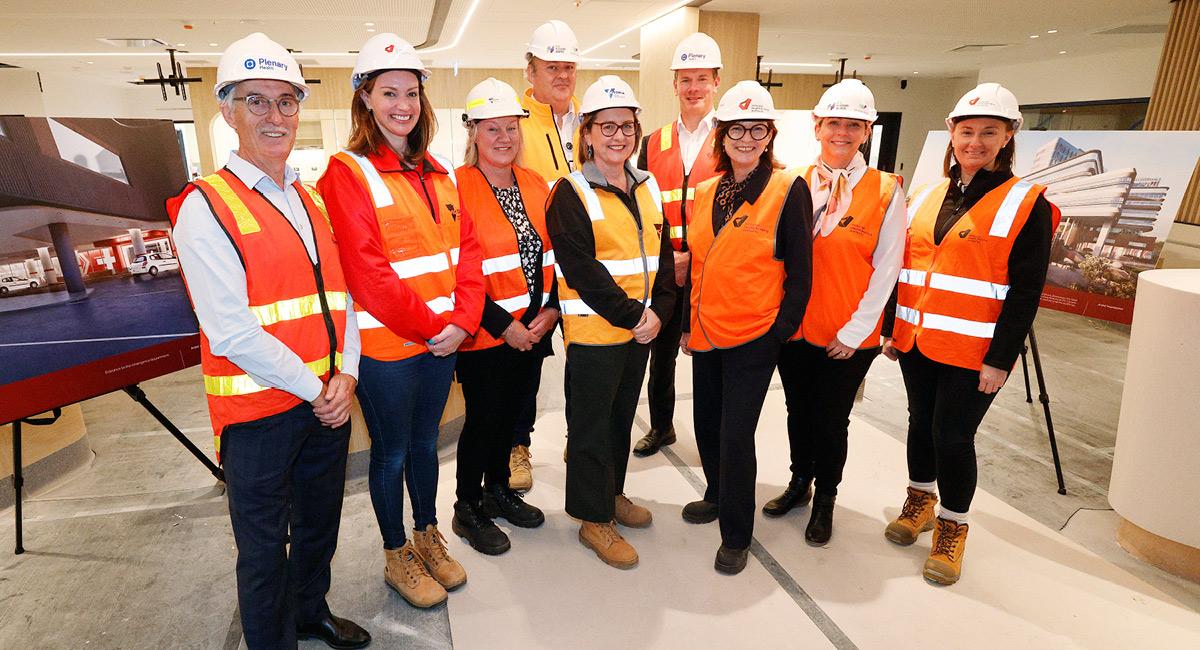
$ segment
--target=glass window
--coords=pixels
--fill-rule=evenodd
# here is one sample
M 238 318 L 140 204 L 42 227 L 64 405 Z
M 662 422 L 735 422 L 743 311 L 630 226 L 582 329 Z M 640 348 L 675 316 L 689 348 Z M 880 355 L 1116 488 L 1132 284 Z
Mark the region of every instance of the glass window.
M 1025 129 L 1054 131 L 1065 130 L 1141 130 L 1149 104 L 1149 98 L 1133 98 L 1118 100 L 1030 105 L 1021 107 Z
M 104 175 L 128 185 L 129 182 L 119 156 L 68 127 L 53 119 L 47 119 L 61 159 Z

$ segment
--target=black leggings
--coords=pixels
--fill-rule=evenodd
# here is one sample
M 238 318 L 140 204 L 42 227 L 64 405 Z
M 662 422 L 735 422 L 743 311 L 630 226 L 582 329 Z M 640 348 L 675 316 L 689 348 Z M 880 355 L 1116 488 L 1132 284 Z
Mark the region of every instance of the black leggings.
M 951 511 L 965 514 L 969 510 L 977 482 L 977 468 L 974 439 L 977 429 L 996 395 L 978 391 L 980 372 L 933 361 L 922 354 L 915 345 L 909 353 L 902 353 L 899 361 L 908 395 L 909 425 L 907 444 L 907 457 L 910 481 L 925 483 L 937 481 L 941 505 Z
M 857 350 L 849 359 L 837 360 L 829 358 L 824 348 L 802 341 L 792 341 L 782 347 L 779 364 L 779 372 L 784 389 L 788 413 L 787 424 L 791 455 L 791 470 L 793 475 L 815 480 L 815 489 L 818 494 L 836 496 L 847 457 L 849 417 L 858 389 L 879 351 L 879 347 Z

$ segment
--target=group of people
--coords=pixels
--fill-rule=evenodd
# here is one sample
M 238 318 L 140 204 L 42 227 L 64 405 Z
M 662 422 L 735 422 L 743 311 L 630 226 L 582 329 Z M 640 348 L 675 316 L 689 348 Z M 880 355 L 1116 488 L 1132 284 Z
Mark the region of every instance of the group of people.
M 960 576 L 976 473 L 973 436 L 1032 324 L 1045 276 L 1054 212 L 1039 186 L 1014 177 L 1011 168 L 1021 116 L 1014 96 L 996 84 L 980 84 L 946 118 L 951 135 L 942 181 L 905 193 L 900 178 L 868 166 L 860 152 L 877 117 L 871 90 L 853 78 L 830 86 L 812 112 L 820 154 L 811 165 L 787 170 L 773 157 L 778 115 L 769 92 L 755 81 L 739 81 L 719 98 L 721 50 L 705 33 L 685 37 L 672 59 L 679 118 L 645 135 L 634 90 L 617 76 L 603 75 L 576 100 L 577 41 L 567 24 L 553 20 L 536 29 L 528 45 L 525 95 L 490 77 L 465 97 L 465 163 L 457 169 L 430 151 L 437 125 L 425 83 L 429 75 L 412 46 L 394 34 L 377 34 L 362 46 L 352 74 L 351 134 L 314 189 L 301 183 L 287 163 L 308 87 L 292 54 L 260 33 L 231 44 L 220 60 L 215 91 L 224 118 L 238 134 L 238 147 L 221 170 L 192 182 L 167 204 L 183 274 L 200 323 L 202 368 L 237 548 L 237 591 L 243 630 L 248 647 L 294 646 L 297 638 L 320 638 L 334 648 L 364 647 L 369 632 L 330 612 L 326 600 L 341 511 L 352 397 L 358 396 L 370 438 L 369 492 L 382 537 L 385 582 L 416 607 L 433 607 L 468 578 L 447 548 L 436 513 L 438 427 L 454 377 L 462 386 L 466 415 L 458 442 L 452 531 L 480 554 L 504 554 L 512 542 L 495 520 L 528 529 L 542 525 L 545 515 L 521 497 L 533 482 L 529 448 L 542 366 L 560 325 L 566 354 L 566 513 L 580 521 L 579 541 L 610 566 L 632 568 L 639 558 L 620 528 L 650 526 L 652 513 L 624 493 L 635 410 L 648 365 L 651 429 L 631 451 L 645 457 L 674 442 L 675 365 L 678 352 L 692 356 L 694 428 L 707 488 L 702 499 L 683 506 L 682 518 L 697 525 L 720 520 L 715 569 L 732 575 L 744 569 L 755 523 L 755 432 L 772 374 L 778 368 L 786 396 L 792 480 L 762 511 L 777 517 L 812 501 L 805 539 L 816 546 L 830 542 L 854 398 L 875 356 L 899 359 L 909 397 L 908 494 L 898 517 L 886 526 L 886 539 L 905 545 L 934 530 L 924 577 L 950 585 Z M 404 518 L 405 486 L 414 519 L 410 536 Z

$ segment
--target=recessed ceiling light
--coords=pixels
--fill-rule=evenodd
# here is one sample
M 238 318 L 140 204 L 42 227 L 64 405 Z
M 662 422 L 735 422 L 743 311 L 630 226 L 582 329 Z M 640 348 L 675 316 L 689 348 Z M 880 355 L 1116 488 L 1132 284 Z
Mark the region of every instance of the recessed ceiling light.
M 1052 30 L 1047 30 L 1046 34 L 1054 34 L 1058 32 L 1058 30 L 1056 29 L 1050 29 Z
M 376 23 L 372 22 L 366 22 L 365 21 L 364 26 L 369 27 L 374 27 Z
M 912 75 L 913 74 L 915 75 L 919 74 L 919 71 L 913 71 Z
M 94 64 L 94 61 L 87 61 L 87 64 Z
M 218 47 L 219 45 L 218 43 L 214 42 L 210 42 L 208 45 L 211 47 Z
M 1039 35 L 1035 34 L 1034 35 L 1030 35 L 1029 38 L 1034 39 L 1040 38 L 1039 37 Z
M 376 31 L 374 28 L 369 28 L 365 30 L 369 33 L 372 33 Z
M 184 47 L 187 45 L 184 43 L 178 43 L 177 42 L 176 47 Z
M 618 47 L 622 49 L 628 47 L 625 44 L 620 44 Z
M 1067 54 L 1067 51 L 1063 50 L 1065 51 L 1059 51 L 1058 54 L 1061 55 Z

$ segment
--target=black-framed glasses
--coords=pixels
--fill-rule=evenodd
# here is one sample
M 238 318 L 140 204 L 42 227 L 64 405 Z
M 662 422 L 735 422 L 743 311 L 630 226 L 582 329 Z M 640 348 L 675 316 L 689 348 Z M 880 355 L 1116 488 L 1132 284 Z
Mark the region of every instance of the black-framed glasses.
M 241 101 L 245 103 L 247 109 L 254 115 L 263 116 L 269 113 L 271 105 L 275 104 L 280 114 L 286 117 L 296 116 L 300 108 L 300 101 L 295 97 L 287 95 L 274 100 L 258 94 L 252 94 L 244 97 L 234 97 L 233 101 Z
M 728 137 L 735 140 L 741 140 L 748 132 L 752 140 L 761 141 L 768 137 L 770 133 L 770 127 L 765 124 L 760 123 L 748 128 L 741 124 L 734 124 L 730 126 L 727 132 Z
M 637 125 L 635 122 L 629 122 L 619 123 L 611 122 L 597 122 L 596 125 L 600 127 L 602 135 L 606 137 L 612 137 L 619 129 L 623 135 L 629 137 L 635 136 Z

